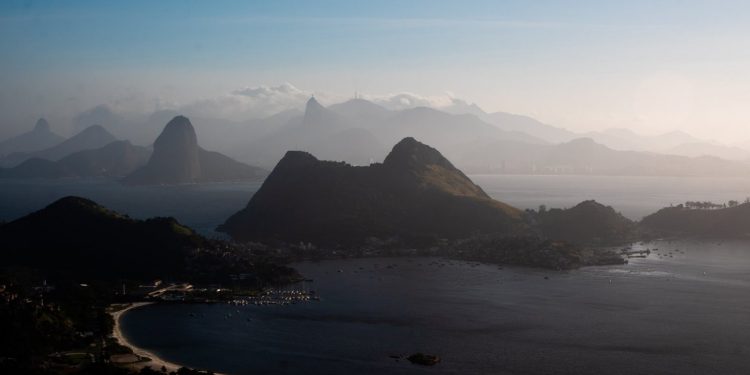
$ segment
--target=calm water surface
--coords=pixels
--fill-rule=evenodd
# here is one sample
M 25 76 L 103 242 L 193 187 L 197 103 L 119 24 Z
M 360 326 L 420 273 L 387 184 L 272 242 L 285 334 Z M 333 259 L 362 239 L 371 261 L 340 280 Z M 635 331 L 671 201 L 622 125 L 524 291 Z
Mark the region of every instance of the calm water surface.
M 626 216 L 634 220 L 639 220 L 643 217 L 671 204 L 675 205 L 689 201 L 709 201 L 724 203 L 730 200 L 742 201 L 750 196 L 750 178 L 700 178 L 678 177 L 600 176 L 541 176 L 519 175 L 471 175 L 471 179 L 480 186 L 491 196 L 522 209 L 531 208 L 536 209 L 541 203 L 551 208 L 555 207 L 560 208 L 571 207 L 583 200 L 594 199 L 604 204 L 612 206 Z
M 203 234 L 210 236 L 218 236 L 214 229 L 231 215 L 245 206 L 254 192 L 258 190 L 263 181 L 208 184 L 194 184 L 171 186 L 140 186 L 134 187 L 124 186 L 114 181 L 102 179 L 82 180 L 28 180 L 0 179 L 0 220 L 12 220 L 40 209 L 60 198 L 71 195 L 79 196 L 90 199 L 111 209 L 141 219 L 159 216 L 171 216 Z
M 232 307 L 225 305 L 153 305 L 127 314 L 123 321 L 125 332 L 135 343 L 178 363 L 230 373 L 293 373 L 342 374 L 363 373 L 540 374 L 749 374 L 750 370 L 750 244 L 743 242 L 654 243 L 645 246 L 661 248 L 646 259 L 638 259 L 626 266 L 591 268 L 568 272 L 554 272 L 471 264 L 432 259 L 370 259 L 299 264 L 295 266 L 315 281 L 312 286 L 323 296 L 320 302 L 282 307 Z M 44 181 L 0 180 L 0 220 L 11 220 L 34 211 L 65 195 L 80 195 L 134 217 L 171 216 L 207 235 L 215 235 L 212 229 L 245 205 L 262 182 L 172 186 L 126 187 L 106 180 Z M 569 207 L 585 199 L 596 199 L 636 219 L 670 204 L 691 200 L 725 201 L 750 196 L 750 179 L 728 179 L 562 176 L 476 176 L 470 177 L 494 197 L 521 208 L 552 207 Z M 422 368 L 389 357 L 418 351 L 439 354 L 444 361 L 434 368 Z
M 156 216 L 173 216 L 183 223 L 207 235 L 216 235 L 213 229 L 232 214 L 245 206 L 251 197 L 261 185 L 262 181 L 235 183 L 201 184 L 172 186 L 125 187 L 114 181 L 97 179 L 91 180 L 24 180 L 0 179 L 0 220 L 12 220 L 42 208 L 56 199 L 69 195 L 76 195 L 91 199 L 106 206 L 136 218 L 146 218 Z M 690 200 L 725 202 L 729 200 L 743 200 L 750 195 L 750 179 L 732 178 L 613 177 L 603 176 L 533 176 L 511 175 L 472 175 L 471 178 L 493 197 L 522 209 L 535 208 L 544 203 L 548 207 L 570 207 L 584 200 L 593 199 L 613 207 L 632 219 L 638 219 L 670 204 L 677 204 Z
M 154 305 L 130 312 L 123 319 L 124 333 L 136 344 L 178 363 L 230 373 L 380 374 L 384 373 L 511 374 L 750 374 L 750 250 L 748 242 L 665 242 L 642 245 L 660 249 L 646 259 L 635 259 L 627 266 L 585 268 L 567 273 L 495 266 L 428 258 L 366 259 L 295 264 L 304 275 L 316 280 L 309 284 L 322 296 L 322 301 L 288 306 Z M 429 369 L 389 357 L 419 351 L 441 355 L 443 362 Z

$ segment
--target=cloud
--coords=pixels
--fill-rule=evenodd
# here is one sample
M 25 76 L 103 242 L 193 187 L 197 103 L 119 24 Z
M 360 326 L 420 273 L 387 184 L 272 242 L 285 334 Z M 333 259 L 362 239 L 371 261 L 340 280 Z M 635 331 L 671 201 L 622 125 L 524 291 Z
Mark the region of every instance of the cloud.
M 281 85 L 271 87 L 267 86 L 249 87 L 235 91 L 231 94 L 251 98 L 263 99 L 269 102 L 273 102 L 279 99 L 287 99 L 292 98 L 296 99 L 307 96 L 308 94 L 289 83 L 285 83 Z
M 121 114 L 117 113 L 108 105 L 97 105 L 97 106 L 79 113 L 72 119 L 73 132 L 78 132 L 92 125 L 101 125 L 111 129 L 115 128 L 123 123 L 123 117 Z
M 238 121 L 256 118 L 264 118 L 289 109 L 303 109 L 307 101 L 314 94 L 315 98 L 324 105 L 339 103 L 350 99 L 350 97 L 333 93 L 305 90 L 296 87 L 290 83 L 274 86 L 264 85 L 239 89 L 218 97 L 202 99 L 174 109 L 189 116 L 193 116 L 228 119 Z M 387 94 L 361 94 L 360 97 L 392 110 L 399 110 L 420 107 L 429 107 L 456 113 L 466 113 L 475 110 L 475 106 L 449 92 L 438 95 L 426 96 L 409 92 L 400 92 Z
M 454 113 L 471 113 L 479 109 L 476 105 L 465 100 L 457 97 L 451 92 L 446 92 L 440 95 L 425 96 L 409 92 L 402 92 L 383 95 L 362 95 L 362 97 L 391 110 L 399 110 L 420 107 L 428 107 L 442 110 Z
M 213 98 L 199 100 L 184 106 L 179 110 L 190 115 L 228 119 L 240 121 L 249 119 L 266 117 L 288 109 L 303 108 L 305 103 L 313 93 L 300 90 L 288 82 L 277 86 L 266 86 L 248 87 L 233 91 L 225 95 Z
M 317 100 L 326 105 L 342 101 L 347 98 L 334 94 L 315 91 L 302 90 L 289 83 L 285 83 L 277 86 L 270 86 L 264 85 L 239 89 L 218 97 L 200 100 L 178 108 L 181 112 L 191 115 L 228 119 L 238 121 L 256 118 L 264 118 L 286 110 L 295 109 L 303 109 L 307 101 L 314 94 Z

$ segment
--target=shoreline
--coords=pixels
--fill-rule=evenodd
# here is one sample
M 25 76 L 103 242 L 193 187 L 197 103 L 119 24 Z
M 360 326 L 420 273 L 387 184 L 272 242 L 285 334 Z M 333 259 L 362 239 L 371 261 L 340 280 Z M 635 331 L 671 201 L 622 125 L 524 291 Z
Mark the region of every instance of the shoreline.
M 127 340 L 121 329 L 120 319 L 127 312 L 137 308 L 154 304 L 154 302 L 138 302 L 130 304 L 126 307 L 117 311 L 110 312 L 114 322 L 112 335 L 119 344 L 130 349 L 139 360 L 135 362 L 118 363 L 121 365 L 139 370 L 145 367 L 150 367 L 154 370 L 158 371 L 163 367 L 167 368 L 167 372 L 177 371 L 180 367 L 185 367 L 169 361 L 165 360 L 154 353 L 136 346 Z M 140 360 L 144 358 L 151 359 L 147 361 Z

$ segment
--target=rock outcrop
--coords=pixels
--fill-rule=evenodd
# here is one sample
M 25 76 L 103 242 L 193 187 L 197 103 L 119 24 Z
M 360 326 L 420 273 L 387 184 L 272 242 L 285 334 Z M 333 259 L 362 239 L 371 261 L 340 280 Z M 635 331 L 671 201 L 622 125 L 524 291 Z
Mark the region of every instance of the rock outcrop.
M 265 171 L 259 168 L 240 163 L 219 153 L 204 150 L 198 144 L 196 133 L 189 119 L 183 116 L 175 116 L 166 126 L 153 145 L 153 153 L 145 166 L 137 170 L 123 180 L 125 184 L 138 185 L 173 184 L 243 180 L 261 177 L 265 175 Z

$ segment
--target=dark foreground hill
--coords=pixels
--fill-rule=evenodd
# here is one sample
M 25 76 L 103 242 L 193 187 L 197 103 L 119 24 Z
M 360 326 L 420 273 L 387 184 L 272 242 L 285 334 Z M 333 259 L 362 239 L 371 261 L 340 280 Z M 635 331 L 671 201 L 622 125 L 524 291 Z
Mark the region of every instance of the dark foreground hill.
M 161 278 L 166 286 L 174 282 L 185 282 L 244 290 L 297 280 L 301 277 L 293 269 L 271 263 L 262 255 L 223 242 L 204 239 L 172 218 L 135 220 L 109 210 L 83 198 L 65 197 L 39 211 L 17 220 L 0 226 L 0 354 L 0 374 L 136 374 L 109 361 L 110 355 L 131 353 L 111 338 L 113 321 L 108 312 L 125 306 L 111 304 L 144 298 L 143 293 L 153 290 L 136 287 Z M 70 360 L 58 353 L 71 351 L 85 357 L 86 361 Z M 231 294 L 217 293 L 212 298 L 230 298 Z M 180 369 L 179 374 L 199 373 Z M 153 370 L 138 373 L 156 374 L 161 372 Z M 231 277 L 238 274 L 244 275 L 241 280 Z M 102 359 L 88 361 L 89 356 Z
M 652 236 L 665 237 L 679 236 L 684 237 L 729 238 L 743 238 L 750 237 L 750 203 L 745 203 L 732 207 L 717 209 L 702 209 L 688 208 L 683 205 L 672 207 L 664 208 L 655 213 L 644 218 L 639 224 L 640 228 L 644 233 Z
M 65 197 L 41 210 L 0 227 L 0 238 L 3 244 L 1 264 L 25 266 L 83 277 L 107 277 L 112 274 L 121 277 L 154 277 L 160 275 L 177 276 L 185 267 L 184 259 L 190 250 L 206 244 L 204 239 L 172 218 L 156 218 L 143 221 L 132 219 L 98 205 L 92 201 L 76 197 Z
M 154 143 L 154 150 L 147 164 L 126 177 L 123 182 L 127 184 L 138 185 L 172 184 L 244 180 L 258 178 L 264 176 L 266 172 L 262 169 L 241 163 L 217 152 L 206 151 L 198 145 L 196 133 L 188 118 L 181 116 L 175 116 L 166 126 Z
M 411 138 L 405 138 L 395 146 L 383 163 L 358 168 L 341 162 L 320 161 L 307 152 L 289 151 L 278 164 L 245 208 L 228 219 L 219 229 L 242 241 L 309 243 L 326 246 L 355 245 L 374 240 L 395 240 L 414 245 L 433 243 L 437 240 L 463 238 L 479 233 L 513 233 L 523 226 L 519 210 L 491 198 L 436 150 Z
M 247 273 L 257 276 L 247 282 L 261 284 L 286 280 L 297 276 L 293 269 L 277 266 L 258 259 L 240 249 L 233 248 L 222 242 L 206 239 L 172 218 L 133 219 L 110 210 L 84 198 L 66 196 L 41 210 L 14 221 L 0 226 L 0 269 L 8 267 L 22 267 L 38 270 L 49 280 L 76 280 L 88 282 L 128 280 L 151 280 L 158 278 L 196 282 L 228 282 L 230 273 Z

